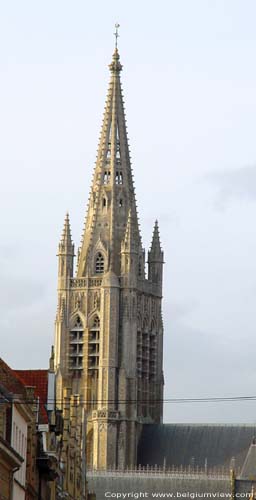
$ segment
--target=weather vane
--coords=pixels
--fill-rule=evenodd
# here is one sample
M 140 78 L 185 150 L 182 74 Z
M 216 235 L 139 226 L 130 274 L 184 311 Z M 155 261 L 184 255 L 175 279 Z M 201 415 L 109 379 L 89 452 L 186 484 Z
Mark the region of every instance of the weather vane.
M 116 23 L 115 26 L 115 31 L 114 35 L 116 40 L 115 41 L 115 47 L 117 50 L 118 41 L 118 37 L 120 36 L 118 31 L 120 27 L 120 24 Z

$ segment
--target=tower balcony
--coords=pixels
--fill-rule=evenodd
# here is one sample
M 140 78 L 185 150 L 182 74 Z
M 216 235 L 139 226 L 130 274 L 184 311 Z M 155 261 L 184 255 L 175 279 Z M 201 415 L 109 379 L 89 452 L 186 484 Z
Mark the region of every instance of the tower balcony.
M 91 287 L 93 288 L 98 287 L 96 288 L 101 287 L 102 282 L 102 278 L 70 278 L 70 288 L 74 289 L 78 289 Z
M 98 410 L 93 410 L 92 415 L 92 419 L 114 420 L 118 420 L 120 416 L 120 412 L 117 410 L 113 410 L 102 409 Z

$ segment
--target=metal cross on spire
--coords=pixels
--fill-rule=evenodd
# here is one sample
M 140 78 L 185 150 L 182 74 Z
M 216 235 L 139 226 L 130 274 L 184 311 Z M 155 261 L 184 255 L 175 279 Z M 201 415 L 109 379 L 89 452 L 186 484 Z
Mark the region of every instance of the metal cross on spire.
M 115 47 L 117 50 L 118 42 L 118 37 L 120 36 L 118 31 L 120 27 L 120 24 L 116 23 L 115 26 L 115 30 L 114 34 L 115 38 Z

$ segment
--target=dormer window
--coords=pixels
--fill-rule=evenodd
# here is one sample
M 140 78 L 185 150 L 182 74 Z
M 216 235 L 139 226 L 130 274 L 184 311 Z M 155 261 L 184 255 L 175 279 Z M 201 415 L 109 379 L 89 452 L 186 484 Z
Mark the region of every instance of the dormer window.
M 102 254 L 102 253 L 99 252 L 96 257 L 95 266 L 95 270 L 96 274 L 102 274 L 104 271 L 104 258 Z

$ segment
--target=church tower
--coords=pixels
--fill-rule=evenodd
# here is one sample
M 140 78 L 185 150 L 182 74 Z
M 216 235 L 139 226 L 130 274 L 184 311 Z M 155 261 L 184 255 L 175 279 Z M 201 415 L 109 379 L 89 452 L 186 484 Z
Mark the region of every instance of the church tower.
M 65 391 L 80 397 L 85 410 L 87 439 L 86 444 L 87 466 L 97 469 L 136 466 L 138 440 L 143 424 L 162 422 L 163 376 L 163 329 L 161 312 L 163 256 L 159 236 L 158 223 L 154 227 L 152 244 L 148 254 L 148 269 L 146 274 L 145 252 L 141 241 L 127 135 L 126 124 L 120 78 L 122 68 L 117 47 L 109 67 L 111 75 L 97 157 L 89 199 L 81 245 L 77 253 L 77 269 L 73 275 L 74 247 L 72 242 L 69 219 L 67 214 L 58 253 L 59 264 L 58 277 L 58 304 L 56 320 L 55 349 L 55 366 L 57 385 L 57 397 L 60 407 Z

